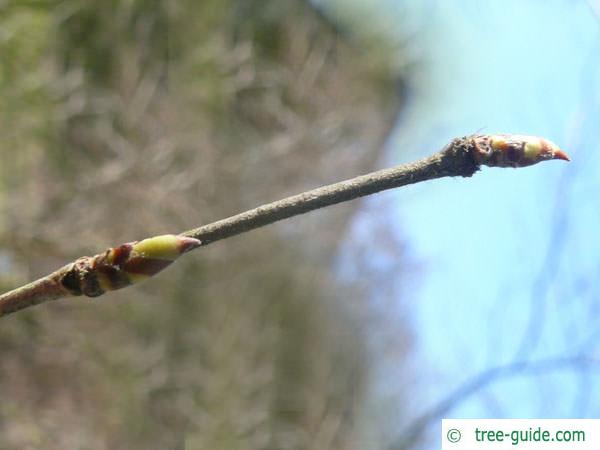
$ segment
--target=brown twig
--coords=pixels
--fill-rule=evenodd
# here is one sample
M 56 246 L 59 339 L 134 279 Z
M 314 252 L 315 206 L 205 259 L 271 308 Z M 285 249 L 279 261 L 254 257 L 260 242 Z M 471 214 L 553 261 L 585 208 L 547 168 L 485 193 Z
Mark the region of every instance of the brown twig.
M 295 195 L 183 233 L 177 236 L 153 238 L 136 243 L 124 244 L 92 257 L 83 257 L 43 278 L 4 294 L 0 295 L 0 317 L 25 308 L 62 297 L 79 295 L 98 296 L 106 291 L 124 287 L 145 276 L 152 276 L 184 252 L 294 216 L 389 189 L 443 177 L 470 177 L 483 165 L 506 167 L 519 167 L 550 159 L 569 159 L 556 146 L 542 139 L 524 136 L 494 135 L 490 136 L 471 136 L 454 139 L 440 151 L 416 162 L 378 171 Z
M 322 187 L 264 205 L 239 214 L 183 233 L 183 235 L 201 240 L 203 245 L 255 229 L 272 223 L 317 209 L 369 195 L 385 190 L 432 179 L 451 176 L 469 177 L 477 171 L 479 167 L 471 153 L 468 139 L 455 139 L 441 151 L 431 156 L 412 163 L 381 170 Z

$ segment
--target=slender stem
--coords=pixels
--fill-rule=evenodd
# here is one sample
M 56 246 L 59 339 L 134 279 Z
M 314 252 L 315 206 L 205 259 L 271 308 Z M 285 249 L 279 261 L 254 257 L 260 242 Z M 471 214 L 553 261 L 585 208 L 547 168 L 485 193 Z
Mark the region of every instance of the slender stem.
M 62 268 L 54 273 L 11 291 L 0 296 L 0 317 L 28 307 L 37 305 L 44 302 L 58 299 L 69 295 L 68 291 L 62 287 L 59 281 L 59 276 L 55 276 L 60 273 L 66 268 Z
M 258 228 L 288 218 L 328 206 L 355 199 L 382 191 L 428 180 L 450 176 L 470 177 L 480 168 L 470 153 L 470 147 L 467 139 L 456 139 L 439 152 L 433 155 L 415 162 L 374 172 L 315 189 L 261 206 L 225 219 L 184 232 L 182 235 L 199 239 L 204 245 Z
M 473 153 L 473 145 L 470 137 L 454 139 L 439 152 L 416 162 L 374 172 L 309 191 L 261 206 L 234 216 L 181 233 L 183 236 L 199 239 L 202 246 L 288 218 L 328 206 L 355 199 L 389 189 L 438 178 L 452 176 L 471 177 L 480 167 Z M 4 294 L 0 295 L 0 317 L 37 304 L 67 296 L 82 294 L 73 290 L 65 280 L 73 276 L 74 270 L 78 270 L 77 262 L 87 258 L 81 258 L 74 263 L 69 264 L 43 278 Z M 87 276 L 80 271 L 79 276 Z

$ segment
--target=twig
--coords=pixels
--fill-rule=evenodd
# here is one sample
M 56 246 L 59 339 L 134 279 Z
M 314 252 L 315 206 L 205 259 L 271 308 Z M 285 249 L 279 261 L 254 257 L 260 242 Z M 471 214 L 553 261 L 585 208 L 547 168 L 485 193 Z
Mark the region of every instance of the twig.
M 532 376 L 564 370 L 575 370 L 579 369 L 596 370 L 600 369 L 600 361 L 582 354 L 568 356 L 562 356 L 535 361 L 519 361 L 490 368 L 477 374 L 460 385 L 432 408 L 412 422 L 406 429 L 399 440 L 389 448 L 396 450 L 403 450 L 412 448 L 428 427 L 448 414 L 462 401 L 499 381 L 520 376 Z
M 85 295 L 94 298 L 107 291 L 123 288 L 135 282 L 158 273 L 182 254 L 196 248 L 288 218 L 328 206 L 358 198 L 389 189 L 443 177 L 470 177 L 483 165 L 505 167 L 520 167 L 551 159 L 569 159 L 555 144 L 540 138 L 514 135 L 475 135 L 455 139 L 434 155 L 412 163 L 378 171 L 295 195 L 201 227 L 184 232 L 177 236 L 171 235 L 161 236 L 119 246 L 92 257 L 84 256 L 41 279 L 0 296 L 0 316 L 61 297 Z

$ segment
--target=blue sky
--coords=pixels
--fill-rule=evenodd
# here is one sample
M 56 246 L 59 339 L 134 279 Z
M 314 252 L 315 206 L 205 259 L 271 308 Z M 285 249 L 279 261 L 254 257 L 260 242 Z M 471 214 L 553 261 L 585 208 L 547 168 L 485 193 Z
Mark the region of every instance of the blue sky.
M 398 277 L 402 292 L 401 309 L 409 308 L 418 359 L 419 385 L 413 407 L 416 414 L 429 408 L 450 391 L 484 369 L 520 359 L 537 360 L 583 353 L 598 360 L 600 353 L 600 287 L 596 280 L 600 274 L 600 53 L 600 18 L 587 1 L 522 1 L 518 0 L 430 2 L 381 0 L 369 4 L 396 13 L 396 32 L 408 29 L 418 43 L 410 83 L 413 95 L 390 141 L 386 165 L 409 161 L 436 151 L 453 137 L 479 132 L 542 135 L 562 146 L 572 157 L 572 163 L 554 161 L 523 169 L 485 169 L 471 179 L 443 179 L 365 200 L 368 212 L 378 205 L 388 205 L 386 217 L 420 268 L 418 275 Z M 563 370 L 532 377 L 514 377 L 494 384 L 482 394 L 461 402 L 448 417 L 599 417 L 600 391 L 600 372 Z M 386 396 L 401 390 L 393 360 L 381 363 L 378 387 Z M 370 226 L 369 214 L 358 215 L 355 231 Z M 389 27 L 389 14 L 380 26 Z

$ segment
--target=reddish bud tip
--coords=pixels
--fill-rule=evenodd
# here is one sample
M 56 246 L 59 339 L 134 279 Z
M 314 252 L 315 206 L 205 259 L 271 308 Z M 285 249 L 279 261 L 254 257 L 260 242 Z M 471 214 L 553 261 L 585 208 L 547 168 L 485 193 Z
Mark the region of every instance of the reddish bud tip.
M 569 156 L 563 151 L 562 150 L 558 150 L 554 152 L 553 159 L 558 159 L 562 160 L 569 161 L 571 160 Z
M 197 239 L 189 237 L 183 236 L 178 236 L 179 245 L 179 249 L 181 253 L 182 254 L 192 250 L 202 245 L 201 241 Z

